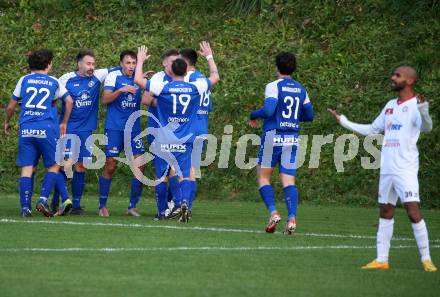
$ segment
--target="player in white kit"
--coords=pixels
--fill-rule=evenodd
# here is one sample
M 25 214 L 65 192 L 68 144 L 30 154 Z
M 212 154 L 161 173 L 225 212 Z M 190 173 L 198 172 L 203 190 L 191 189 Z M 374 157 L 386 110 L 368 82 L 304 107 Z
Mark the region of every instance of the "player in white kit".
M 428 235 L 427 228 L 420 211 L 420 203 L 418 177 L 419 164 L 417 142 L 420 132 L 429 132 L 432 128 L 432 121 L 429 115 L 429 102 L 424 102 L 414 94 L 413 86 L 417 80 L 417 73 L 413 67 L 405 65 L 397 68 L 391 75 L 391 89 L 398 92 L 398 97 L 389 101 L 372 124 L 367 125 L 351 122 L 344 116 L 331 109 L 328 110 L 342 126 L 353 131 L 363 135 L 378 134 L 384 133 L 384 138 L 381 153 L 381 162 L 379 188 L 380 217 L 377 235 L 377 258 L 361 268 L 364 269 L 389 269 L 388 259 L 391 239 L 393 234 L 394 216 L 394 210 L 399 196 L 412 224 L 414 234 L 421 257 L 422 264 L 425 271 L 433 272 L 437 270 L 430 257 Z

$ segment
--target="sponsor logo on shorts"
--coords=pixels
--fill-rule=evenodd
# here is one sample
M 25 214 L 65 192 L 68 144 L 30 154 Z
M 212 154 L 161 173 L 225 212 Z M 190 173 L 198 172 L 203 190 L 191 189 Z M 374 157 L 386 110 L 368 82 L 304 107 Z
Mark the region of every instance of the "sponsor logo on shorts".
M 47 138 L 47 132 L 46 130 L 34 129 L 24 129 L 22 130 L 21 131 L 21 137 L 26 137 L 43 138 Z
M 162 152 L 182 152 L 180 153 L 186 152 L 187 148 L 186 144 L 161 144 L 160 147 Z
M 277 136 L 273 138 L 273 143 L 275 146 L 278 145 L 288 146 L 289 145 L 293 145 L 297 146 L 298 144 L 298 138 L 293 136 Z

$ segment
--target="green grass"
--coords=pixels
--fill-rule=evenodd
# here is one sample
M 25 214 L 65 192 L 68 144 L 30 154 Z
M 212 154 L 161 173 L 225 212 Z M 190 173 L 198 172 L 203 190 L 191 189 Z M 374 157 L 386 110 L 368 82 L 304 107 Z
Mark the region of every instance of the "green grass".
M 437 296 L 440 273 L 425 273 L 421 267 L 414 240 L 394 240 L 392 246 L 411 246 L 403 249 L 392 248 L 390 261 L 392 268 L 388 271 L 362 271 L 359 267 L 375 257 L 375 239 L 377 212 L 376 208 L 326 207 L 301 204 L 299 210 L 297 235 L 289 237 L 279 234 L 266 234 L 262 232 L 267 218 L 263 203 L 247 202 L 214 202 L 198 198 L 195 204 L 193 221 L 186 225 L 173 221 L 153 222 L 154 206 L 152 197 L 140 203 L 143 218 L 126 217 L 124 213 L 127 201 L 110 196 L 109 207 L 112 216 L 106 220 L 95 215 L 96 198 L 86 196 L 83 202 L 89 212 L 85 218 L 68 216 L 48 220 L 35 213 L 31 220 L 18 217 L 18 198 L 14 195 L 3 195 L 0 200 L 0 291 L 3 296 L 243 296 Z M 431 238 L 431 253 L 434 260 L 440 260 L 440 214 L 438 210 L 423 210 Z M 394 236 L 412 239 L 412 232 L 404 211 L 398 208 Z M 26 248 L 62 249 L 56 252 L 25 251 Z M 140 249 L 121 251 L 103 251 L 99 248 Z M 197 248 L 206 246 L 206 250 L 197 249 L 175 250 L 180 247 Z M 279 250 L 254 250 L 258 247 L 275 248 Z M 329 246 L 350 246 L 359 248 L 329 248 Z M 78 248 L 87 250 L 71 251 L 61 250 L 68 248 Z M 249 230 L 249 232 L 233 232 L 228 229 Z M 323 234 L 338 234 L 342 237 L 330 237 Z M 352 238 L 347 235 L 361 235 L 363 238 Z M 236 249 L 218 250 L 219 247 Z M 314 250 L 306 247 L 321 247 Z

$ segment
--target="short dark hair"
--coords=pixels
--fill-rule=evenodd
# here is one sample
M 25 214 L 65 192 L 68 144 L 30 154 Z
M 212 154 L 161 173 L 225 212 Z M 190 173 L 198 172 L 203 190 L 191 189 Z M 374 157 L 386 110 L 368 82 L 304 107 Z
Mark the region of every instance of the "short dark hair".
M 89 49 L 81 49 L 77 55 L 76 57 L 76 61 L 78 62 L 82 60 L 85 56 L 90 56 L 94 58 L 95 58 L 95 56 L 93 50 Z
M 277 68 L 280 74 L 287 75 L 291 75 L 296 69 L 296 59 L 294 54 L 289 52 L 280 52 L 280 53 L 276 55 L 276 59 L 275 60 Z
M 188 61 L 190 66 L 195 66 L 197 62 L 197 57 L 198 59 L 197 53 L 194 49 L 190 48 L 185 48 L 180 50 L 180 55 Z
M 177 49 L 173 48 L 169 49 L 167 49 L 162 55 L 162 60 L 171 56 L 177 56 L 179 55 L 179 51 Z
M 176 76 L 184 76 L 187 70 L 187 63 L 181 58 L 177 58 L 179 59 L 174 60 L 171 67 L 173 72 Z
M 120 53 L 120 62 L 122 62 L 125 56 L 128 56 L 136 60 L 137 60 L 137 56 L 135 52 L 132 50 L 125 50 Z
M 45 70 L 53 60 L 53 53 L 51 50 L 47 49 L 40 49 L 33 51 L 29 54 L 28 59 L 28 64 L 31 71 L 34 70 Z

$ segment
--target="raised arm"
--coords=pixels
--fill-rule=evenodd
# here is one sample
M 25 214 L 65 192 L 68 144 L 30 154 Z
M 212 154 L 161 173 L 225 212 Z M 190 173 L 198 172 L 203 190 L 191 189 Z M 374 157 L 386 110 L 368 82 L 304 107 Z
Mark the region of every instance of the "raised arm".
M 208 79 L 210 80 L 212 85 L 217 84 L 220 80 L 220 78 L 216 64 L 214 60 L 213 53 L 211 48 L 209 42 L 203 40 L 200 44 L 200 49 L 199 53 L 207 59 L 210 75 Z
M 432 120 L 429 114 L 429 102 L 424 100 L 423 96 L 418 96 L 418 108 L 420 113 L 421 119 L 421 124 L 420 131 L 423 132 L 430 132 L 432 129 L 433 125 Z
M 142 46 L 138 47 L 137 60 L 137 62 L 135 72 L 135 76 L 134 80 L 137 85 L 146 90 L 147 78 L 144 77 L 143 72 L 143 65 L 145 61 L 149 59 L 150 55 L 148 55 L 148 49 L 147 47 L 142 45 Z

